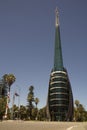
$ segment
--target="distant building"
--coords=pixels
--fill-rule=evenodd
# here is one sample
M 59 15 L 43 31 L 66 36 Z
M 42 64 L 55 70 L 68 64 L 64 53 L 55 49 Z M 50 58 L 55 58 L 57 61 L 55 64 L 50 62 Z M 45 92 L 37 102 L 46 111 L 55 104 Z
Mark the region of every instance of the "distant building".
M 56 24 L 55 40 L 55 44 L 54 59 L 54 66 L 51 72 L 50 76 L 48 92 L 47 107 L 47 115 L 49 119 L 49 120 L 54 121 L 72 121 L 73 119 L 73 96 L 71 86 L 68 75 L 67 71 L 64 67 L 63 64 L 62 51 L 61 47 L 60 30 L 59 23 L 58 10 L 56 10 L 56 21 L 55 26 Z

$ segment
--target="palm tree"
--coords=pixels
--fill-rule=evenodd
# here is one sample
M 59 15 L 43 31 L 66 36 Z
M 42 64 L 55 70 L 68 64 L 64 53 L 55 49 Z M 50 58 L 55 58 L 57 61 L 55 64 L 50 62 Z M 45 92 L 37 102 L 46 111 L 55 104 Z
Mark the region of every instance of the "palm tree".
M 7 88 L 7 102 L 6 107 L 7 105 L 5 112 L 5 118 L 7 118 L 8 108 L 8 104 L 10 100 L 10 88 L 13 83 L 14 83 L 16 79 L 14 75 L 12 74 L 5 74 L 3 77 L 3 79 L 4 83 Z
M 37 107 L 38 102 L 39 104 L 39 99 L 36 97 L 34 100 L 36 105 L 36 109 Z
M 15 77 L 13 74 L 5 74 L 3 77 L 4 82 L 8 85 L 9 89 L 10 92 L 10 89 L 11 85 L 15 82 L 16 78 Z
M 75 100 L 76 109 L 77 108 L 78 108 L 80 103 L 79 100 Z

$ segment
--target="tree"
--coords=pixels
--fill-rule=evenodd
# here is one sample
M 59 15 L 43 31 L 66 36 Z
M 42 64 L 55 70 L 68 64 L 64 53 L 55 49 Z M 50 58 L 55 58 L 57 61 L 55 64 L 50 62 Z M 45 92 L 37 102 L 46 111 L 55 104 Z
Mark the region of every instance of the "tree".
M 18 106 L 15 105 L 15 104 L 11 107 L 13 107 L 12 110 L 13 108 L 13 113 L 11 114 L 13 114 L 11 118 L 13 119 L 17 119 L 18 118 L 18 114 L 19 110 Z
M 11 85 L 15 82 L 16 78 L 15 77 L 13 74 L 5 74 L 3 77 L 4 82 L 8 85 L 9 89 L 10 92 L 10 89 Z
M 38 109 L 37 108 L 33 108 L 32 111 L 32 118 L 33 120 L 37 120 L 37 115 Z
M 37 120 L 43 121 L 47 119 L 46 111 L 46 107 L 43 107 L 43 108 L 39 110 L 37 118 L 39 119 Z
M 2 98 L 0 98 L 0 119 L 2 120 L 5 113 L 6 105 L 6 98 L 4 97 Z
M 74 114 L 75 121 L 86 121 L 87 119 L 87 113 L 85 109 L 82 104 L 79 104 L 81 103 L 77 100 L 75 100 Z
M 31 86 L 29 88 L 28 98 L 27 96 L 28 106 L 30 119 L 32 119 L 32 112 L 34 99 L 34 91 L 33 93 L 34 88 L 35 87 Z
M 30 86 L 29 89 L 28 98 L 27 96 L 28 106 L 28 110 L 30 119 L 34 119 L 37 118 L 38 109 L 37 108 L 37 104 L 39 103 L 39 99 L 37 98 L 38 97 L 34 98 L 34 86 Z M 35 107 L 36 104 L 36 109 Z
M 27 110 L 25 106 L 21 105 L 20 108 L 19 112 L 20 116 L 19 118 L 22 120 L 28 119 L 27 118 Z
M 76 109 L 77 107 L 78 109 L 80 102 L 77 100 L 75 100 Z
M 36 109 L 37 107 L 38 102 L 39 104 L 39 99 L 36 97 L 34 100 L 36 105 Z
M 7 118 L 8 110 L 8 104 L 10 100 L 10 94 L 9 96 L 10 92 L 10 88 L 13 83 L 14 83 L 16 78 L 15 77 L 13 74 L 5 74 L 3 77 L 3 82 L 5 86 L 6 89 L 4 91 L 5 95 L 3 94 L 5 96 L 7 96 L 7 102 L 6 107 L 7 105 L 4 118 Z

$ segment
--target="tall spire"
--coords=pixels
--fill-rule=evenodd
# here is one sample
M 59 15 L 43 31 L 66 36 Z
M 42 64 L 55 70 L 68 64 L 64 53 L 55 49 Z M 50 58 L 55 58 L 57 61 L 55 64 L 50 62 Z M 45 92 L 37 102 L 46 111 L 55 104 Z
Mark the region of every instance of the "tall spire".
M 57 28 L 59 24 L 59 18 L 58 17 L 59 13 L 57 7 L 55 11 L 56 15 L 56 19 L 55 22 Z
M 56 28 L 55 37 L 55 44 L 54 57 L 54 70 L 56 71 L 61 70 L 59 71 L 63 70 L 63 64 L 62 53 L 61 44 L 60 33 L 59 22 L 59 18 L 58 13 L 59 15 L 58 10 L 56 7 L 56 19 L 55 24 Z

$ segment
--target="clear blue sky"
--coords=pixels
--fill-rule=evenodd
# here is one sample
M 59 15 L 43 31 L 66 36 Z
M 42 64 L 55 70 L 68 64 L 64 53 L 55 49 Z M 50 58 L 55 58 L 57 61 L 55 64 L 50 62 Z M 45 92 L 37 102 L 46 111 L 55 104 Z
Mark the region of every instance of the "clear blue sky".
M 87 57 L 86 59 L 87 53 L 87 0 L 0 0 L 0 77 L 7 73 L 7 74 L 11 73 L 15 75 L 17 81 L 12 85 L 11 90 L 11 99 L 15 89 L 19 94 L 20 89 L 20 104 L 27 105 L 27 97 L 29 86 L 32 85 L 34 86 L 35 97 L 38 97 L 40 100 L 38 107 L 40 108 L 46 105 L 47 96 L 48 92 L 48 88 L 50 73 L 53 66 L 54 56 L 54 52 L 55 30 L 55 9 L 57 6 L 59 10 L 60 22 L 61 39 L 62 47 L 63 59 L 64 65 L 67 69 L 72 87 L 73 94 L 74 100 L 77 99 L 83 104 L 86 109 L 87 107 L 87 100 L 86 102 L 87 96 Z M 18 101 L 17 97 L 15 103 L 17 103 Z M 12 98 L 11 101 L 12 103 Z

